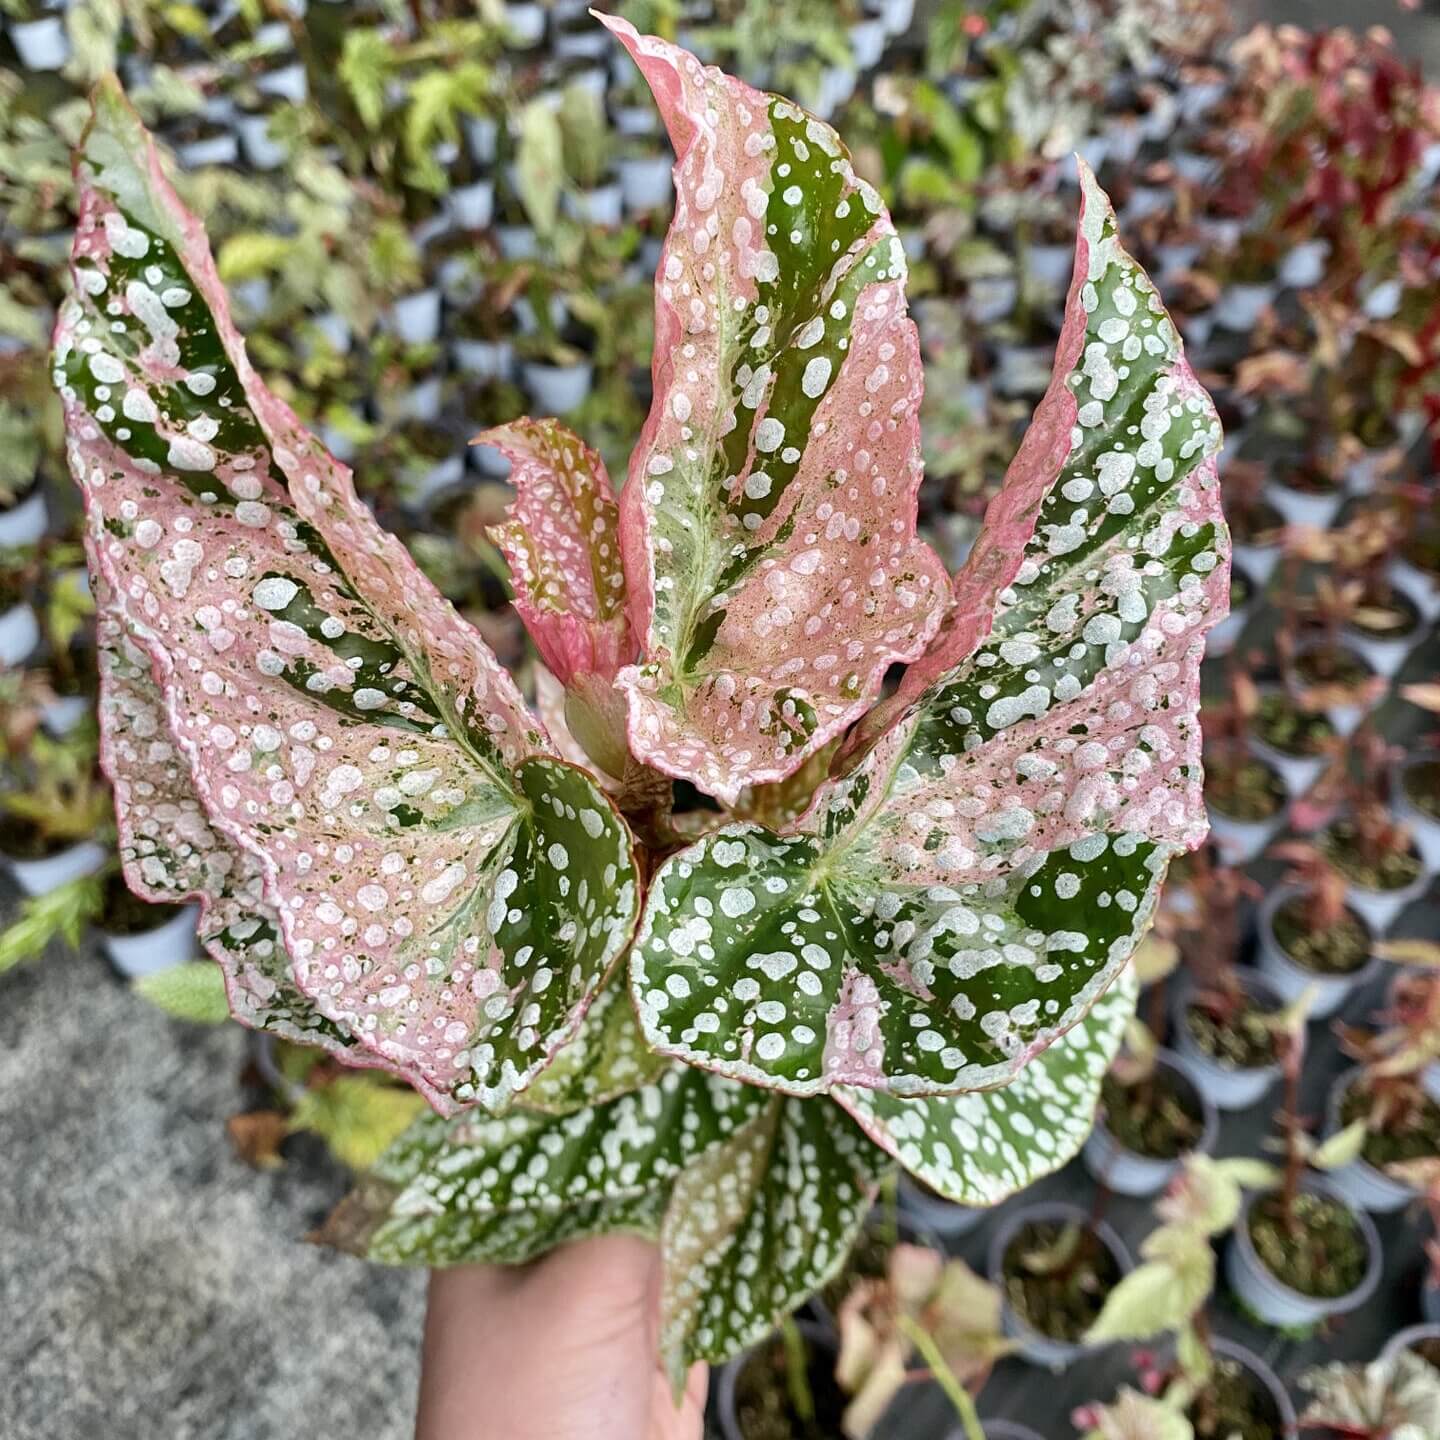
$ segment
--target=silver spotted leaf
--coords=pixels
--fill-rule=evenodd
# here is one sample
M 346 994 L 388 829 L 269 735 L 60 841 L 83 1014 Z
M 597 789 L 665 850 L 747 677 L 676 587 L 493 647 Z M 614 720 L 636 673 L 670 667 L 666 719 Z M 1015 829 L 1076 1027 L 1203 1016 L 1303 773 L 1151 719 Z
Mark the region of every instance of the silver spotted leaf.
M 1221 433 L 1213 407 L 1185 362 L 1179 337 L 1146 275 L 1120 246 L 1111 205 L 1086 170 L 1076 265 L 1052 383 L 956 589 L 963 606 L 933 651 L 901 685 L 901 703 L 842 757 L 840 776 L 822 785 L 808 813 L 782 835 L 754 825 L 730 825 L 667 860 L 654 877 L 631 961 L 631 981 L 647 1041 L 673 1057 L 797 1096 L 853 1085 L 913 1097 L 1002 1086 L 1080 1019 L 1117 976 L 1146 927 L 1170 858 L 1204 839 L 1198 710 L 1204 632 L 1227 611 L 1229 551 L 1214 464 Z
M 181 207 L 142 126 L 113 82 L 101 86 L 77 167 L 80 207 L 72 258 L 74 292 L 61 309 L 54 356 L 72 471 L 85 496 L 88 555 L 110 614 L 152 668 L 163 722 L 163 785 L 193 800 L 211 866 L 228 856 L 228 886 L 261 899 L 249 912 L 207 917 L 207 942 L 233 975 L 247 964 L 280 988 L 286 1007 L 314 1011 L 300 1029 L 325 1029 L 344 1057 L 364 1052 L 416 1085 L 438 1109 L 504 1105 L 531 1082 L 572 1034 L 633 933 L 639 895 L 632 845 L 624 823 L 587 773 L 559 759 L 496 658 L 356 498 L 350 476 L 263 385 L 249 364 L 198 222 Z M 147 820 L 148 865 L 175 890 L 188 873 L 197 899 L 220 898 L 211 878 L 198 879 L 170 810 Z M 147 755 L 137 751 L 135 783 L 120 793 L 121 804 L 148 803 Z
M 891 1167 L 889 1161 L 838 1106 L 826 1100 L 803 1101 L 772 1095 L 743 1128 L 687 1166 L 674 1184 L 660 1237 L 663 1267 L 660 1343 L 662 1361 L 677 1389 L 695 1361 L 719 1363 L 757 1343 L 782 1319 L 839 1272 L 871 1207 L 878 1182 Z
M 842 1088 L 834 1096 L 875 1142 L 928 1188 L 961 1205 L 992 1206 L 1063 1166 L 1077 1154 L 1092 1130 L 1102 1081 L 1117 1052 L 1135 1008 L 1139 984 L 1128 966 L 1083 1019 L 1028 1063 L 1007 1087 L 909 1100 L 872 1089 Z
M 626 984 L 620 978 L 607 983 L 588 1012 L 577 1034 L 520 1098 L 522 1108 L 558 1115 L 599 1104 L 656 1082 L 673 1063 L 648 1048 L 640 1032 Z
M 630 51 L 653 91 L 677 153 L 674 217 L 657 272 L 653 404 L 620 499 L 620 526 L 632 624 L 641 649 L 640 664 L 621 670 L 631 747 L 638 759 L 733 804 L 743 787 L 781 780 L 865 712 L 891 663 L 919 657 L 939 625 L 950 591 L 941 561 L 915 533 L 922 369 L 915 329 L 906 312 L 904 253 L 880 198 L 855 172 L 834 130 L 782 98 L 764 94 L 615 17 L 599 16 Z
M 369 1245 L 374 1258 L 434 1264 L 469 1256 L 496 1216 L 538 1212 L 557 1213 L 581 1206 L 603 1206 L 666 1191 L 685 1166 L 728 1140 L 769 1104 L 769 1095 L 687 1067 L 671 1067 L 658 1081 L 621 1097 L 559 1117 L 514 1110 L 499 1119 L 474 1113 L 447 1118 L 423 1116 L 388 1150 L 374 1172 L 374 1179 L 390 1187 L 393 1195 Z

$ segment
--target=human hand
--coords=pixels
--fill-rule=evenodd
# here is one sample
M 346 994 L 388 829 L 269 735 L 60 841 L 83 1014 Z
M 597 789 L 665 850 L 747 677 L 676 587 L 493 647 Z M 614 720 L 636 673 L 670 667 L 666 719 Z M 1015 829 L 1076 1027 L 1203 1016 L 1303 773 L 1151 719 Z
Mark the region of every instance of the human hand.
M 477 1265 L 431 1272 L 415 1440 L 700 1440 L 707 1383 L 706 1366 L 693 1367 L 678 1410 L 657 1357 L 660 1263 L 657 1247 L 637 1237 L 612 1235 L 572 1243 L 523 1268 Z

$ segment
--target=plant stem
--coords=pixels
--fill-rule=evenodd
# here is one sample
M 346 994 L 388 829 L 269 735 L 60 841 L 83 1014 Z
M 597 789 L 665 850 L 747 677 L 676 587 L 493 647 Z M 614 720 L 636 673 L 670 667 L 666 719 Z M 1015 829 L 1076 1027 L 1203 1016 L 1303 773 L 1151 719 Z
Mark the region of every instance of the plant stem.
M 973 1399 L 949 1367 L 930 1333 L 911 1316 L 902 1312 L 897 1317 L 900 1330 L 914 1345 L 929 1368 L 934 1378 L 953 1405 L 961 1421 L 967 1440 L 986 1440 Z
M 780 1329 L 785 1351 L 787 1389 L 791 1405 L 798 1419 L 807 1427 L 813 1425 L 815 1418 L 814 1402 L 808 1379 L 808 1368 L 805 1341 L 792 1317 L 787 1317 L 781 1322 Z

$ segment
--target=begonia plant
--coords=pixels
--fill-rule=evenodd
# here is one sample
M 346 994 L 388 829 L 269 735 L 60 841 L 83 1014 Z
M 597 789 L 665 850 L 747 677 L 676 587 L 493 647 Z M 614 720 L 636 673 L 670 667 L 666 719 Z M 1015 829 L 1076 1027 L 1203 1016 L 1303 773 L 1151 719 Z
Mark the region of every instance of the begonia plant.
M 673 1374 L 742 1349 L 838 1270 L 883 1176 L 897 1162 L 955 1202 L 988 1205 L 1070 1159 L 1090 1128 L 1099 1085 L 1135 1003 L 1128 958 L 1147 926 L 1169 859 L 1204 838 L 1197 675 L 1206 629 L 1226 612 L 1229 560 L 1214 466 L 1221 430 L 1151 282 L 1121 246 L 1109 201 L 1084 169 L 1077 257 L 1052 381 L 965 568 L 953 579 L 916 531 L 922 374 L 901 249 L 888 215 L 828 125 L 605 16 L 650 83 L 677 152 L 675 214 L 657 271 L 653 404 L 618 494 L 593 451 L 553 420 L 519 421 L 486 438 L 511 456 L 516 502 L 496 538 L 509 563 L 518 610 L 549 669 L 543 715 L 356 497 L 350 475 L 264 385 L 247 358 L 199 225 L 179 204 L 159 155 L 114 82 L 100 86 L 78 161 L 80 215 L 54 356 L 100 615 L 101 717 L 128 884 L 147 899 L 200 901 L 202 937 L 243 1023 L 403 1077 L 434 1107 L 393 1146 L 337 1215 L 329 1233 L 377 1261 L 421 1264 L 526 1260 L 572 1237 L 617 1229 L 657 1236 L 666 1266 L 660 1343 Z

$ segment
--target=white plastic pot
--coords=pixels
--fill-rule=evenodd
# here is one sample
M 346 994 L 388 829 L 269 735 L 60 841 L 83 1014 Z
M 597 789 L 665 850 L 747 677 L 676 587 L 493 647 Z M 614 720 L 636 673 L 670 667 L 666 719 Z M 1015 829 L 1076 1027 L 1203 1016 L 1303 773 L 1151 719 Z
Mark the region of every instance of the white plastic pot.
M 1363 657 L 1375 673 L 1391 678 L 1399 671 L 1414 648 L 1426 638 L 1426 624 L 1419 593 L 1412 593 L 1410 580 L 1392 571 L 1387 577 L 1394 589 L 1414 606 L 1416 623 L 1409 631 L 1393 636 L 1379 637 L 1352 626 L 1347 626 L 1344 631 L 1345 643 Z
M 947 1240 L 969 1233 L 985 1220 L 991 1211 L 986 1209 L 961 1205 L 944 1199 L 902 1173 L 899 1180 L 898 1199 L 899 1208 L 941 1238 Z
M 883 56 L 887 33 L 886 26 L 882 18 L 872 18 L 853 24 L 849 27 L 849 37 L 851 52 L 858 70 L 867 71 L 879 64 Z
M 603 58 L 611 41 L 607 33 L 598 28 L 561 32 L 553 37 L 551 48 L 557 59 L 570 59 L 593 60 Z
M 1282 548 L 1278 542 L 1262 546 L 1250 544 L 1236 543 L 1232 546 L 1232 561 L 1250 577 L 1258 589 L 1264 589 L 1281 556 Z
M 1394 1362 L 1397 1357 L 1411 1349 L 1419 1342 L 1427 1340 L 1440 1340 L 1440 1321 L 1431 1320 L 1426 1323 L 1408 1327 L 1396 1333 L 1387 1341 L 1378 1358 L 1382 1362 Z
M 1440 580 L 1397 556 L 1390 563 L 1390 575 L 1399 583 L 1405 583 L 1408 592 L 1419 606 L 1426 621 L 1432 623 L 1440 618 Z
M 211 166 L 235 166 L 239 155 L 239 143 L 235 133 L 223 133 L 176 145 L 175 152 L 182 166 L 188 170 Z
M 11 547 L 35 544 L 45 533 L 48 522 L 48 509 L 44 491 L 38 485 L 31 493 L 8 510 L 0 511 L 0 547 Z
M 1117 1193 L 1132 1196 L 1149 1196 L 1157 1193 L 1170 1183 L 1181 1167 L 1184 1157 L 1161 1159 L 1130 1150 L 1108 1131 L 1102 1110 L 1081 1152 L 1085 1167 L 1098 1183 Z M 1181 1063 L 1178 1054 L 1163 1049 L 1157 1053 L 1157 1064 L 1191 1090 L 1201 1110 L 1202 1134 L 1193 1151 L 1207 1153 L 1213 1148 L 1218 1132 L 1219 1118 L 1214 1104 Z
M 617 108 L 614 114 L 614 125 L 619 134 L 625 136 L 649 136 L 658 133 L 658 114 L 651 106 L 622 106 Z
M 516 48 L 529 48 L 539 43 L 543 37 L 545 28 L 545 10 L 539 3 L 506 4 L 503 20 L 509 43 Z
M 623 202 L 621 186 L 618 182 L 610 182 L 590 190 L 566 192 L 562 197 L 562 207 L 567 215 L 575 221 L 605 228 L 615 228 L 621 223 Z
M 1158 245 L 1155 250 L 1161 279 L 1167 279 L 1192 268 L 1199 257 L 1202 247 L 1197 243 L 1186 243 L 1166 242 Z
M 22 602 L 0 613 L 0 665 L 7 668 L 19 666 L 33 653 L 39 643 L 40 631 L 38 620 L 32 607 L 28 603 Z
M 353 336 L 349 322 L 336 311 L 328 311 L 311 317 L 310 322 L 337 354 L 348 354 L 351 348 Z
M 1329 241 L 1319 239 L 1296 244 L 1287 253 L 1281 262 L 1278 273 L 1281 284 L 1293 289 L 1308 288 L 1318 284 L 1324 277 L 1326 260 L 1329 253 Z
M 854 71 L 845 67 L 827 67 L 822 73 L 813 106 L 816 113 L 825 119 L 839 107 L 848 102 L 855 90 L 856 76 Z
M 1243 1068 L 1224 1064 L 1203 1050 L 1193 1038 L 1185 1019 L 1194 990 L 1193 984 L 1183 984 L 1176 988 L 1172 1014 L 1172 1033 L 1177 1062 L 1190 1076 L 1200 1090 L 1218 1109 L 1229 1112 L 1244 1110 L 1260 1102 L 1281 1074 L 1278 1061 L 1259 1067 Z M 1267 1008 L 1282 1009 L 1281 997 L 1264 978 L 1249 971 L 1236 972 L 1239 983 L 1246 993 Z
M 8 27 L 11 39 L 23 68 L 32 71 L 52 71 L 61 69 L 70 57 L 70 45 L 62 16 L 50 15 L 29 21 L 11 21 Z
M 406 345 L 419 345 L 432 343 L 438 338 L 441 322 L 442 297 L 438 288 L 433 287 L 395 299 L 389 308 L 386 327 Z
M 1013 275 L 976 277 L 969 282 L 966 303 L 966 308 L 972 320 L 976 323 L 982 325 L 998 322 L 1013 312 L 1018 298 L 1019 286 L 1018 281 Z
M 269 135 L 270 116 L 266 114 L 246 114 L 237 117 L 236 125 L 246 160 L 255 169 L 264 171 L 279 167 L 286 159 L 285 147 Z
M 1297 1429 L 1297 1416 L 1288 1392 L 1273 1370 L 1257 1354 L 1241 1344 L 1219 1337 L 1213 1337 L 1211 1341 L 1212 1353 L 1219 1358 L 1235 1362 L 1249 1373 L 1272 1400 L 1279 1422 L 1276 1440 L 1291 1440 Z
M 471 231 L 487 229 L 493 220 L 494 202 L 494 181 L 482 180 L 450 191 L 447 201 L 449 212 L 455 226 L 462 230 Z
M 500 449 L 488 443 L 471 444 L 467 449 L 467 458 L 471 467 L 484 477 L 490 479 L 505 480 L 511 471 L 511 462 Z
M 1271 816 L 1255 821 L 1239 819 L 1227 815 L 1208 799 L 1206 807 L 1210 822 L 1211 837 L 1219 844 L 1227 863 L 1237 865 L 1246 864 L 1258 857 L 1285 822 L 1286 810 L 1284 804 Z
M 1272 283 L 1232 283 L 1223 289 L 1214 307 L 1213 314 L 1216 325 L 1223 329 L 1248 335 L 1255 328 L 1266 309 L 1274 302 L 1277 287 Z
M 405 501 L 412 509 L 421 510 L 434 496 L 460 483 L 464 475 L 465 456 L 463 452 L 458 452 L 441 460 L 424 470 L 414 473 L 404 484 Z
M 1266 489 L 1266 498 L 1280 513 L 1286 524 L 1308 526 L 1319 529 L 1328 529 L 1345 498 L 1339 487 L 1328 493 L 1311 493 L 1292 488 L 1274 480 Z
M 559 366 L 527 361 L 522 367 L 522 384 L 539 412 L 545 415 L 563 415 L 579 407 L 589 396 L 593 383 L 593 366 L 587 361 L 571 365 Z
M 54 738 L 62 738 L 97 708 L 94 696 L 75 695 L 57 697 L 43 705 L 40 712 L 40 722 L 45 731 Z
M 252 316 L 262 316 L 269 308 L 273 288 L 270 281 L 263 276 L 246 280 L 233 282 L 228 288 L 236 307 Z
M 881 19 L 888 35 L 893 36 L 907 32 L 914 17 L 915 0 L 868 0 L 866 9 Z
M 168 920 L 151 930 L 130 934 L 118 934 L 99 929 L 102 946 L 110 960 L 121 973 L 132 978 L 150 974 L 185 962 L 195 957 L 196 930 L 199 914 L 198 906 L 187 905 Z
M 618 170 L 620 188 L 625 211 L 632 213 L 644 213 L 669 205 L 673 196 L 672 162 L 668 156 L 631 157 L 620 162 Z
M 1025 254 L 1026 275 L 1031 284 L 1045 294 L 1053 297 L 1063 295 L 1069 285 L 1074 265 L 1074 248 L 1067 245 L 1034 245 L 1029 247 Z
M 514 371 L 513 345 L 507 340 L 492 341 L 471 339 L 456 339 L 452 344 L 452 358 L 457 369 L 463 373 L 484 379 L 508 379 Z
M 108 848 L 94 841 L 80 841 L 51 856 L 30 860 L 0 855 L 0 863 L 4 864 L 21 890 L 31 897 L 44 895 L 64 885 L 100 869 L 109 856 Z
M 1440 821 L 1421 810 L 1407 795 L 1405 787 L 1405 774 L 1412 766 L 1424 762 L 1440 762 L 1440 751 L 1430 755 L 1420 754 L 1412 756 L 1401 762 L 1397 770 L 1393 787 L 1393 804 L 1400 817 L 1409 828 L 1416 846 L 1428 871 L 1433 874 L 1440 870 Z
M 1172 205 L 1171 191 L 1162 187 L 1137 185 L 1132 188 L 1124 208 L 1123 223 L 1133 226 L 1142 220 L 1165 211 Z
M 1361 1157 L 1327 1173 L 1327 1184 L 1354 1208 L 1374 1213 L 1393 1213 L 1402 1209 L 1416 1198 L 1417 1192 L 1413 1187 L 1391 1177 Z M 1341 1127 L 1341 1108 L 1349 1088 L 1359 1077 L 1359 1068 L 1353 1068 L 1340 1075 L 1332 1086 L 1328 1097 L 1326 1135 L 1334 1135 Z
M 308 78 L 303 62 L 296 62 L 260 75 L 255 82 L 256 89 L 261 93 L 299 105 L 304 103 L 308 97 Z
M 1293 1003 L 1307 988 L 1313 991 L 1309 1015 L 1311 1021 L 1329 1017 L 1356 991 L 1370 982 L 1378 972 L 1381 962 L 1373 956 L 1357 970 L 1345 975 L 1322 975 L 1305 968 L 1292 958 L 1275 937 L 1273 929 L 1274 916 L 1281 906 L 1299 892 L 1293 887 L 1280 887 L 1268 893 L 1259 910 L 1257 964 L 1262 975 L 1268 980 L 1285 1004 Z
M 1382 1268 L 1381 1248 L 1376 1228 L 1362 1209 L 1354 1212 L 1368 1249 L 1369 1260 L 1365 1276 L 1352 1292 L 1338 1297 L 1310 1297 L 1282 1282 L 1261 1261 L 1249 1236 L 1248 1218 L 1255 1197 L 1248 1195 L 1226 1248 L 1225 1271 L 1231 1289 L 1252 1313 L 1267 1324 L 1282 1327 L 1309 1327 L 1333 1316 L 1348 1313 L 1368 1302 L 1379 1282 Z M 1307 1191 L 1327 1193 L 1327 1187 L 1311 1182 L 1304 1187 Z
M 503 259 L 515 261 L 533 259 L 538 251 L 538 240 L 532 227 L 527 224 L 497 226 L 495 232 L 496 240 Z
M 1030 1222 L 1080 1223 L 1093 1230 L 1115 1259 L 1122 1275 L 1132 1268 L 1131 1258 L 1118 1234 L 1104 1221 L 1094 1222 L 1083 1208 L 1069 1204 L 1053 1202 L 1033 1204 L 1016 1210 L 1004 1220 L 992 1237 L 988 1255 L 987 1273 L 991 1282 L 1005 1291 L 1003 1262 L 1007 1248 L 1021 1229 Z M 1047 1366 L 1058 1371 L 1092 1348 L 1079 1343 L 1054 1339 L 1039 1332 L 1015 1312 L 1007 1297 L 1002 1305 L 1002 1326 L 1005 1334 L 1018 1341 L 1018 1353 L 1035 1364 Z
M 467 147 L 472 158 L 478 165 L 489 166 L 497 158 L 498 124 L 493 117 L 482 115 L 462 116 L 462 127 Z

